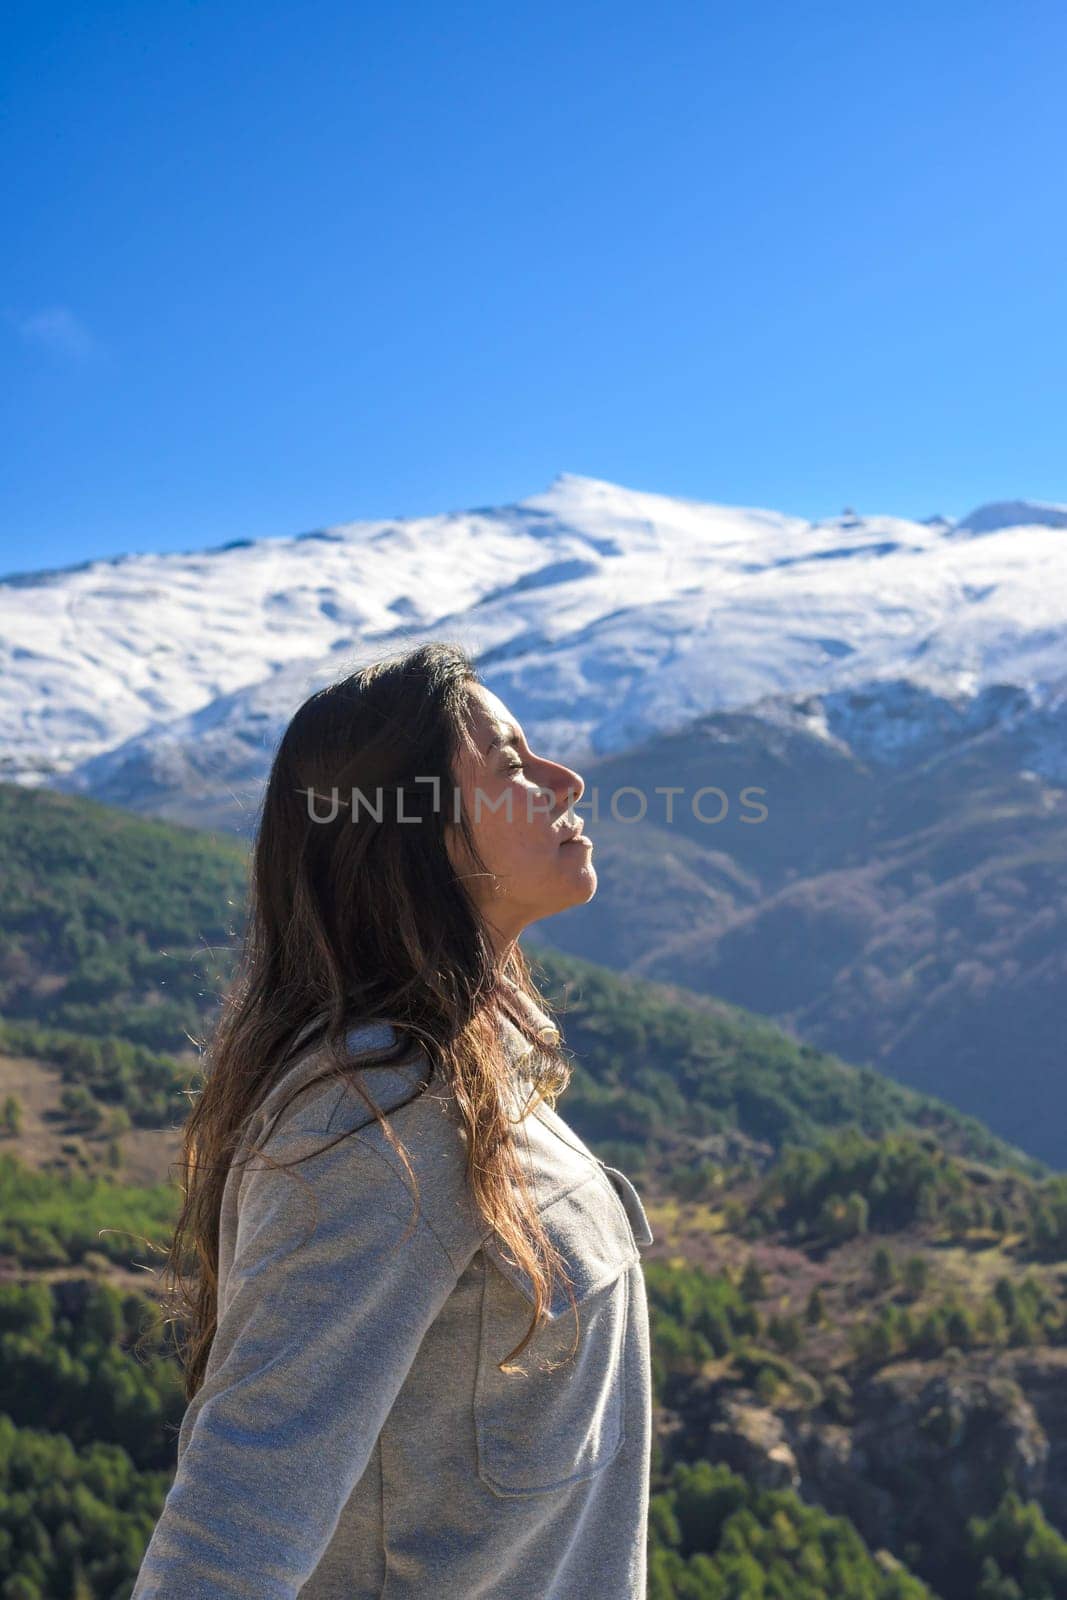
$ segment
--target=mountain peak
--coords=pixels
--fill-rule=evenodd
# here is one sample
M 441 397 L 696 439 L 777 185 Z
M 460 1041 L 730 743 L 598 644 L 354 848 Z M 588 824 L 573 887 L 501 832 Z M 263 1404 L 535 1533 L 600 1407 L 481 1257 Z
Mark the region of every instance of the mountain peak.
M 609 494 L 614 497 L 632 492 L 615 483 L 586 475 L 565 471 L 557 472 L 544 494 L 549 495 L 571 495 L 584 497 L 593 494 Z
M 956 525 L 956 533 L 984 534 L 1007 528 L 1041 526 L 1067 529 L 1067 505 L 1056 504 L 1032 500 L 1019 499 L 1000 502 L 992 502 L 978 507 Z

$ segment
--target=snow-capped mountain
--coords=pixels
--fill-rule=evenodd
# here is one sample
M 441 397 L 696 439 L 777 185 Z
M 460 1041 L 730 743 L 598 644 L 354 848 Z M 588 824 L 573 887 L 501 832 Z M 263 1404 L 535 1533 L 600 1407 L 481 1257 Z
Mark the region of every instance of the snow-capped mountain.
M 513 707 L 536 746 L 570 761 L 611 754 L 710 713 L 811 693 L 831 697 L 827 736 L 861 738 L 868 759 L 888 759 L 930 731 L 900 720 L 900 683 L 931 691 L 957 721 L 980 692 L 1007 683 L 1022 693 L 1004 700 L 1004 715 L 1058 719 L 1067 699 L 1067 507 L 1020 500 L 981 507 L 959 522 L 845 514 L 817 523 L 779 512 L 696 503 L 564 474 L 545 492 L 508 506 L 416 519 L 340 525 L 289 539 L 242 541 L 203 552 L 132 555 L 0 580 L 0 777 L 53 782 L 151 809 L 151 790 L 256 786 L 283 723 L 307 693 L 348 666 L 429 637 L 456 638 L 472 652 L 485 681 Z M 1065 760 L 1056 736 L 1045 740 L 1049 777 Z
M 649 816 L 640 830 L 603 808 L 592 823 L 600 884 L 594 902 L 539 924 L 539 938 L 604 965 L 660 978 L 775 1017 L 800 1037 L 955 1101 L 1038 1154 L 1060 1163 L 1067 801 L 1067 508 L 1017 500 L 980 507 L 961 521 L 860 516 L 853 511 L 817 524 L 771 511 L 704 505 L 562 476 L 546 492 L 511 506 L 400 522 L 360 523 L 191 554 L 137 555 L 0 581 L 0 775 L 70 789 L 118 806 L 202 826 L 250 832 L 276 737 L 306 694 L 352 666 L 433 636 L 465 644 L 485 680 L 518 714 L 536 748 L 577 764 L 595 794 L 635 785 L 648 797 Z M 669 823 L 653 795 L 659 785 L 690 796 L 711 782 L 731 803 L 714 827 L 681 802 Z M 764 826 L 746 826 L 740 797 L 751 784 L 765 806 Z

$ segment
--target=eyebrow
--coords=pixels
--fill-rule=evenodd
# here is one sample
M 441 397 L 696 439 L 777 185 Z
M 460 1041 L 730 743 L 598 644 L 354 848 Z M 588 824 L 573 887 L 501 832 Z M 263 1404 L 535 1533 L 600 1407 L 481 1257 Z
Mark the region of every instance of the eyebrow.
M 485 751 L 486 757 L 496 746 L 509 742 L 517 744 L 521 741 L 522 737 L 519 729 L 513 724 L 499 723 L 500 732 L 490 741 Z

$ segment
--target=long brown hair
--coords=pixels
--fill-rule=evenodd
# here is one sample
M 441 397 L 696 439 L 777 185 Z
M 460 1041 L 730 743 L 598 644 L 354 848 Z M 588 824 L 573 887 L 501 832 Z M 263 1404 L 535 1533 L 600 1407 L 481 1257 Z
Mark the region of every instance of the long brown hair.
M 283 1077 L 295 1044 L 309 1031 L 324 1047 L 327 1070 L 298 1089 L 350 1070 L 355 1059 L 344 1040 L 354 1022 L 389 1021 L 397 1045 L 372 1054 L 380 1061 L 430 1059 L 451 1089 L 464 1133 L 467 1179 L 481 1215 L 533 1283 L 534 1315 L 521 1343 L 499 1365 L 501 1369 L 523 1350 L 540 1324 L 559 1272 L 574 1308 L 571 1279 L 545 1231 L 513 1143 L 511 1114 L 503 1090 L 510 1068 L 496 1013 L 504 1013 L 535 1048 L 523 1065 L 534 1097 L 552 1104 L 568 1083 L 572 1067 L 554 1040 L 537 1033 L 529 1005 L 546 1014 L 527 959 L 516 942 L 502 965 L 496 961 L 484 925 L 446 849 L 446 827 L 459 827 L 471 862 L 484 869 L 466 811 L 438 804 L 441 793 L 454 794 L 459 752 L 474 749 L 469 688 L 480 681 L 470 658 L 458 643 L 433 642 L 362 667 L 310 696 L 292 717 L 277 748 L 261 805 L 251 861 L 248 913 L 238 967 L 203 1058 L 202 1083 L 182 1133 L 183 1204 L 163 1265 L 189 1400 L 201 1386 L 216 1327 L 220 1213 L 225 1182 L 255 1108 Z M 384 1114 L 355 1082 L 416 1184 L 409 1160 Z M 369 801 L 352 804 L 353 788 Z

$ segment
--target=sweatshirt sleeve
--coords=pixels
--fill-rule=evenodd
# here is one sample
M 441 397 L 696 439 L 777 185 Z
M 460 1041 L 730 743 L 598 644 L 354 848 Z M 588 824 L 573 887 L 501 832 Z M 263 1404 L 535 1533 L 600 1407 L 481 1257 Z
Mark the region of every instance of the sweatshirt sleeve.
M 320 1561 L 427 1330 L 445 1303 L 461 1271 L 422 1215 L 404 1240 L 415 1206 L 409 1182 L 357 1134 L 285 1170 L 272 1170 L 255 1154 L 241 1177 L 236 1239 L 206 1381 L 190 1403 L 181 1430 L 178 1468 L 131 1594 L 135 1600 L 292 1600 Z M 273 1137 L 265 1148 L 286 1162 L 329 1141 L 299 1133 Z M 426 1209 L 426 1184 L 419 1178 L 419 1199 Z

